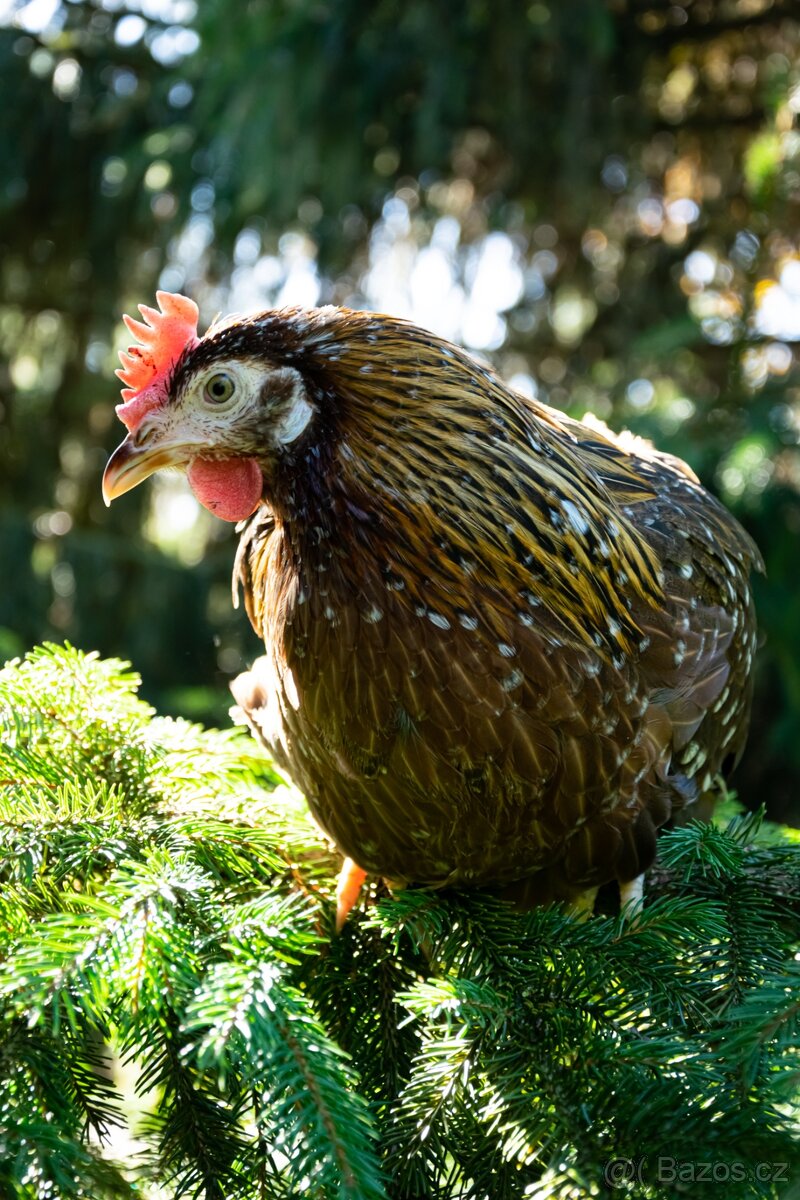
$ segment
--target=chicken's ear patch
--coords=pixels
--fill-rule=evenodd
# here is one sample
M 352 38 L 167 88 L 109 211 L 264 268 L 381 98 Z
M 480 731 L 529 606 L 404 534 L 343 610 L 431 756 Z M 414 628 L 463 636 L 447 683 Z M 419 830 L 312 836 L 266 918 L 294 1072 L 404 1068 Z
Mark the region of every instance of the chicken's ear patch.
M 200 311 L 194 301 L 185 296 L 158 290 L 156 297 L 160 311 L 141 304 L 139 310 L 144 320 L 140 322 L 126 314 L 123 319 L 128 329 L 137 341 L 119 354 L 123 366 L 115 372 L 125 385 L 121 392 L 124 403 L 116 407 L 116 412 L 130 432 L 134 432 L 147 413 L 159 400 L 160 384 L 165 384 L 174 365 L 185 351 L 194 347 L 200 341 L 196 330 Z

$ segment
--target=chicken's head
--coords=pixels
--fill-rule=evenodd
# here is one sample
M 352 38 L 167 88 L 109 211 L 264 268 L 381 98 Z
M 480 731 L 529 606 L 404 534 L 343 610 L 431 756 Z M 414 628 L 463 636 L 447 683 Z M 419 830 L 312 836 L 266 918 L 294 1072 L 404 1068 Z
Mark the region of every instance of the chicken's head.
M 103 494 L 107 505 L 164 466 L 184 469 L 197 499 L 220 518 L 236 522 L 250 515 L 261 501 L 268 462 L 300 440 L 314 412 L 299 370 L 256 353 L 252 340 L 253 325 L 230 322 L 212 326 L 202 339 L 197 334 L 198 309 L 194 302 L 183 296 L 157 292 L 160 311 L 140 305 L 144 323 L 125 316 L 126 325 L 138 341 L 121 354 L 122 368 L 116 372 L 126 385 L 117 413 L 130 432 L 108 461 L 103 480 Z

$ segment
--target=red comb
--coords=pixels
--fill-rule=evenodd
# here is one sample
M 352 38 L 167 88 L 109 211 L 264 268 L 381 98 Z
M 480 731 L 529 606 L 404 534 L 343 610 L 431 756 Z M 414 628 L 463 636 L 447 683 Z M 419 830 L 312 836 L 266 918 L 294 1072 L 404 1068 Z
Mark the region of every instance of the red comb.
M 130 432 L 134 431 L 148 411 L 158 402 L 158 395 L 153 392 L 153 386 L 164 382 L 171 368 L 185 350 L 197 344 L 198 307 L 192 300 L 184 296 L 158 290 L 156 297 L 161 311 L 142 305 L 138 305 L 144 321 L 135 320 L 126 314 L 123 319 L 129 331 L 139 341 L 120 353 L 122 367 L 115 372 L 125 385 L 121 392 L 124 403 L 116 408 L 117 413 Z

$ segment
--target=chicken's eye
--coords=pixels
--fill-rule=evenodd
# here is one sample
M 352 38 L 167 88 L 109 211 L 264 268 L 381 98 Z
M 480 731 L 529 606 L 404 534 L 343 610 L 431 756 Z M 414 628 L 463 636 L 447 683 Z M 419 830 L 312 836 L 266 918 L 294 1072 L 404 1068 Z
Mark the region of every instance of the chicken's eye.
M 211 376 L 205 384 L 204 393 L 205 400 L 211 404 L 218 405 L 225 403 L 232 397 L 235 387 L 233 379 L 226 372 L 219 372 Z

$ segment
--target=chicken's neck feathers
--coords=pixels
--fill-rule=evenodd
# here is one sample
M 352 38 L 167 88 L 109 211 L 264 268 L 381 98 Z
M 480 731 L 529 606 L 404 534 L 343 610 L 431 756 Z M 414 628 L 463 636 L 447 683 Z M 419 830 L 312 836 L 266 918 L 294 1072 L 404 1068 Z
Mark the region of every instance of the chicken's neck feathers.
M 525 447 L 473 437 L 471 448 L 443 438 L 426 465 L 407 440 L 398 451 L 386 443 L 344 434 L 336 445 L 312 446 L 284 472 L 276 472 L 272 499 L 276 520 L 276 587 L 283 598 L 303 599 L 323 588 L 333 609 L 340 603 L 358 603 L 365 612 L 382 606 L 385 593 L 414 613 L 427 613 L 435 624 L 470 623 L 492 608 L 511 620 L 540 622 L 545 614 L 567 641 L 621 655 L 639 642 L 639 630 L 632 612 L 634 600 L 649 607 L 661 601 L 660 587 L 650 553 L 597 480 L 596 486 L 560 455 L 539 460 Z M 277 605 L 283 619 L 307 620 L 317 607 L 290 614 L 285 602 Z

